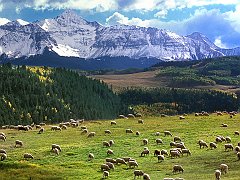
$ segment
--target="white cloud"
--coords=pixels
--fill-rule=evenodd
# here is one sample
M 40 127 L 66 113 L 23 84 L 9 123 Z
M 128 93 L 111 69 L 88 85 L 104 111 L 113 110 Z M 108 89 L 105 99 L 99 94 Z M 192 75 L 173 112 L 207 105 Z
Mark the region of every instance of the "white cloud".
M 228 48 L 226 44 L 222 43 L 221 36 L 220 36 L 216 38 L 214 42 L 215 45 L 221 48 Z
M 166 10 L 162 10 L 160 11 L 155 14 L 154 13 L 154 17 L 161 18 L 165 18 L 168 13 L 168 11 Z
M 231 23 L 232 27 L 238 32 L 240 33 L 240 5 L 238 5 L 237 7 L 236 5 L 235 11 L 230 11 L 225 13 L 224 15 L 225 15 L 227 20 Z

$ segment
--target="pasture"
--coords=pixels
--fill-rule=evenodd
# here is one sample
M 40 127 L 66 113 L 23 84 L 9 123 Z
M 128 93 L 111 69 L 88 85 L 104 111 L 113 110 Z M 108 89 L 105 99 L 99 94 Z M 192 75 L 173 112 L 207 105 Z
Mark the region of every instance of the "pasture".
M 220 163 L 226 163 L 229 167 L 229 172 L 221 176 L 221 180 L 239 180 L 240 176 L 240 164 L 234 151 L 225 151 L 224 146 L 225 142 L 217 144 L 217 148 L 213 150 L 209 148 L 200 149 L 197 143 L 200 138 L 208 143 L 215 141 L 217 135 L 230 136 L 235 147 L 240 140 L 240 136 L 234 135 L 234 131 L 240 131 L 240 115 L 238 114 L 231 119 L 228 115 L 218 116 L 214 113 L 209 116 L 202 116 L 196 117 L 193 115 L 186 116 L 186 119 L 180 120 L 178 116 L 164 117 L 143 117 L 144 124 L 138 124 L 138 118 L 132 119 L 116 119 L 117 125 L 110 125 L 111 120 L 99 121 L 85 121 L 82 125 L 87 126 L 89 132 L 97 132 L 94 137 L 88 139 L 87 134 L 82 134 L 80 127 L 73 128 L 69 126 L 67 130 L 57 131 L 51 131 L 51 125 L 46 125 L 44 134 L 38 134 L 38 130 L 21 131 L 5 129 L 0 129 L 0 132 L 4 132 L 7 137 L 5 142 L 0 139 L 0 149 L 5 149 L 8 156 L 6 160 L 0 162 L 0 179 L 91 179 L 102 179 L 102 172 L 100 169 L 101 164 L 105 163 L 105 158 L 109 157 L 114 158 L 130 157 L 136 159 L 139 165 L 136 169 L 140 169 L 149 174 L 152 180 L 161 180 L 166 177 L 170 177 L 174 178 L 181 177 L 187 180 L 209 180 L 214 179 L 214 171 L 219 168 Z M 178 158 L 165 157 L 164 162 L 158 162 L 157 157 L 153 156 L 154 150 L 159 149 L 165 149 L 169 151 L 171 148 L 169 144 L 172 141 L 174 136 L 179 136 L 185 144 L 187 148 L 191 151 L 192 155 Z M 126 180 L 134 179 L 133 173 L 134 169 L 125 165 L 115 165 L 115 170 L 110 170 L 110 175 L 108 179 L 121 179 Z M 107 151 L 110 147 L 103 147 L 102 142 L 112 140 L 116 143 L 110 149 L 114 150 L 114 155 L 107 155 Z M 59 144 L 63 150 L 58 156 L 51 151 L 51 144 Z M 172 167 L 176 164 L 182 165 L 184 169 L 184 173 L 172 174 Z M 145 146 L 149 148 L 150 152 L 150 156 L 139 157 Z M 22 157 L 24 153 L 31 153 L 35 159 L 26 160 Z M 16 139 L 23 141 L 23 147 L 14 148 Z M 163 132 L 167 130 L 172 132 L 173 136 L 164 136 Z M 93 153 L 95 157 L 92 161 L 88 160 L 88 153 Z M 163 144 L 157 145 L 155 141 L 158 137 L 163 140 Z M 133 130 L 134 134 L 126 134 L 125 130 L 129 128 Z M 142 141 L 146 137 L 149 141 L 148 145 L 144 146 Z M 228 127 L 221 127 L 222 122 L 228 124 Z M 111 134 L 104 133 L 108 128 L 111 132 Z M 139 136 L 134 133 L 137 131 L 141 132 Z M 155 135 L 156 132 L 160 132 L 160 136 Z

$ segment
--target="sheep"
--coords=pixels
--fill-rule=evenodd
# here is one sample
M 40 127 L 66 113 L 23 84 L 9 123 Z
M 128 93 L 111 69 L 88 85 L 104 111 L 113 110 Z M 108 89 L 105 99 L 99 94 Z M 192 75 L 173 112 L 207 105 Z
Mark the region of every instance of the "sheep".
M 165 178 L 162 180 L 174 180 L 174 178 Z
M 138 113 L 134 116 L 137 117 L 142 117 L 142 114 Z
M 80 119 L 76 121 L 78 122 L 76 123 L 82 124 L 80 123 L 84 123 L 85 119 Z
M 61 152 L 62 151 L 60 146 L 56 144 L 52 144 L 52 150 L 51 148 L 52 152 L 54 148 L 56 148 Z
M 107 164 L 111 170 L 112 168 L 114 171 L 115 167 L 114 164 L 110 162 L 106 162 L 106 166 Z
M 111 146 L 115 144 L 113 140 L 109 140 L 109 145 Z
M 160 138 L 156 139 L 157 146 L 159 144 L 163 144 L 163 143 L 162 139 L 158 139 Z
M 135 176 L 140 177 L 138 176 L 143 176 L 144 172 L 141 170 L 134 170 L 134 179 L 137 177 Z
M 116 160 L 111 158 L 106 158 L 106 160 L 105 158 L 106 162 L 116 163 Z
M 223 123 L 222 122 L 222 127 L 228 127 L 228 125 Z
M 42 128 L 41 125 L 36 125 L 36 129 L 41 129 Z
M 42 123 L 44 122 L 38 124 L 41 126 L 46 126 L 46 123 Z
M 223 116 L 223 113 L 221 112 L 216 112 L 217 114 L 217 116 Z
M 62 131 L 61 127 L 57 126 L 53 126 L 52 125 L 51 130 L 58 131 L 56 130 Z
M 158 159 L 158 163 L 160 161 L 164 161 L 164 155 L 158 155 L 157 157 Z
M 163 117 L 167 117 L 167 115 L 166 114 L 162 114 L 159 116 Z
M 198 143 L 200 147 L 201 150 L 202 146 L 204 149 L 204 147 L 208 148 L 208 146 L 206 142 L 202 140 L 199 140 Z
M 124 157 L 121 159 L 123 159 L 127 162 L 128 162 L 133 159 L 130 157 Z
M 227 143 L 230 143 L 231 142 L 231 138 L 228 136 L 225 138 Z
M 52 150 L 53 152 L 54 153 L 57 155 L 59 155 L 59 149 L 58 148 L 55 148 Z
M 1 132 L 0 131 L 0 135 L 4 136 L 6 140 L 6 136 L 5 133 Z
M 238 153 L 236 152 L 240 152 L 240 147 L 238 146 L 235 147 L 235 152 Z M 0 152 L 1 154 L 1 150 Z
M 6 153 L 2 153 L 0 154 L 1 158 L 1 162 L 2 161 L 7 159 L 7 154 Z
M 83 134 L 87 134 L 89 132 L 87 131 L 89 130 L 85 129 L 80 133 Z
M 80 129 L 83 130 L 88 128 L 85 126 L 81 126 Z
M 148 143 L 148 139 L 143 139 L 143 145 L 147 145 Z
M 23 142 L 19 140 L 16 140 L 15 143 L 15 147 L 22 147 L 23 146 Z
M 118 163 L 127 165 L 126 161 L 125 160 L 121 158 L 117 158 L 116 160 L 116 164 L 118 164 Z
M 221 143 L 222 142 L 222 138 L 220 137 L 216 137 L 216 141 L 215 139 L 216 143 Z
M 135 115 L 131 114 L 128 114 L 127 117 L 130 118 L 135 118 Z
M 183 116 L 179 116 L 180 121 L 181 120 L 185 119 L 185 117 Z
M 176 150 L 172 150 L 171 152 L 170 150 L 170 156 L 173 157 L 180 157 L 180 152 Z
M 67 128 L 67 126 L 66 125 L 62 125 L 62 129 L 66 130 Z
M 18 131 L 23 130 L 24 131 L 28 131 L 29 130 L 28 126 L 24 126 L 20 125 L 18 127 Z
M 103 131 L 106 133 L 104 134 L 111 134 L 111 132 L 112 131 L 108 130 Z
M 172 135 L 173 134 L 169 131 L 164 131 L 164 136 L 170 135 L 171 137 Z
M 89 138 L 94 137 L 96 133 L 94 132 L 90 132 L 87 137 Z
M 156 136 L 160 136 L 160 132 L 156 132 L 155 134 Z
M 238 160 L 240 160 L 240 152 L 238 152 L 237 155 Z
M 126 119 L 127 117 L 123 115 L 119 115 L 119 118 L 122 119 Z
M 6 150 L 2 149 L 0 149 L 0 153 L 3 154 L 7 154 Z
M 182 155 L 185 154 L 186 154 L 188 155 L 186 156 L 191 155 L 191 151 L 188 149 L 182 149 Z
M 220 170 L 222 174 L 224 173 L 225 175 L 228 171 L 228 165 L 224 164 L 220 164 Z
M 71 123 L 71 126 L 74 128 L 78 127 L 78 123 L 76 121 L 75 123 Z
M 177 136 L 174 137 L 174 142 L 178 142 L 177 141 L 181 142 L 181 138 Z
M 126 133 L 132 133 L 134 132 L 130 129 L 126 129 Z
M 175 180 L 184 180 L 184 178 L 175 178 Z
M 233 150 L 233 145 L 231 144 L 225 144 L 225 152 L 228 148 L 229 149 Z
M 148 174 L 144 173 L 143 176 L 143 180 L 150 180 L 150 176 Z
M 157 156 L 161 154 L 161 151 L 159 150 L 155 150 L 154 152 L 154 156 Z
M 6 141 L 6 137 L 2 135 L 0 135 L 0 140 Z
M 128 162 L 129 168 L 134 167 L 132 168 L 138 167 L 138 163 L 135 161 L 130 161 Z
M 44 128 L 41 128 L 38 133 L 38 134 L 42 134 L 44 132 Z
M 23 157 L 25 158 L 23 159 L 33 159 L 34 157 L 29 153 L 24 153 Z
M 143 156 L 148 155 L 149 155 L 150 151 L 147 149 L 146 149 L 142 151 L 141 156 L 145 155 Z
M 144 124 L 144 121 L 141 119 L 139 119 L 138 122 L 140 124 Z
M 140 132 L 138 131 L 136 131 L 136 135 L 139 136 L 140 134 Z
M 107 164 L 102 164 L 100 168 L 101 168 L 102 171 L 106 171 L 105 170 L 107 171 L 111 169 L 110 168 Z
M 162 149 L 160 154 L 163 155 L 167 155 L 168 157 L 168 153 L 167 150 L 163 149 Z
M 221 172 L 220 170 L 215 170 L 215 176 L 216 180 L 220 180 Z
M 89 153 L 88 156 L 88 160 L 90 161 L 94 159 L 94 154 L 93 153 Z
M 174 142 L 170 142 L 170 147 L 176 147 L 176 143 Z
M 105 141 L 103 141 L 103 146 L 107 147 L 111 147 L 110 146 L 109 142 Z
M 235 131 L 234 134 L 235 135 L 239 135 L 239 131 Z
M 212 142 L 210 142 L 210 149 L 214 149 L 212 148 L 216 149 L 217 147 L 216 143 Z
M 179 143 L 176 143 L 176 146 L 177 148 L 186 149 L 186 147 L 183 142 Z
M 240 142 L 238 142 L 238 146 L 240 146 Z
M 174 165 L 173 168 L 173 173 L 180 172 L 182 172 L 183 174 L 184 171 L 183 167 L 180 165 Z
M 107 151 L 107 155 L 114 154 L 113 150 L 109 149 Z
M 116 121 L 111 121 L 111 125 L 117 125 Z
M 103 178 L 105 178 L 109 177 L 109 172 L 107 171 L 103 171 Z

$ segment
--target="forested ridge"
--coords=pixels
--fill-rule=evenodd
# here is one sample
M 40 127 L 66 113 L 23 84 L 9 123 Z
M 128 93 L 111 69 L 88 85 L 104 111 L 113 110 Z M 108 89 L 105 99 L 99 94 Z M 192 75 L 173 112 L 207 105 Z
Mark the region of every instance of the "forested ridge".
M 0 67 L 0 124 L 29 124 L 33 122 L 37 123 L 42 122 L 53 123 L 66 121 L 72 118 L 99 119 L 111 119 L 117 117 L 118 114 L 124 111 L 124 106 L 121 102 L 120 98 L 109 89 L 108 85 L 102 82 L 82 76 L 75 72 L 60 68 L 13 66 L 10 64 L 5 64 Z

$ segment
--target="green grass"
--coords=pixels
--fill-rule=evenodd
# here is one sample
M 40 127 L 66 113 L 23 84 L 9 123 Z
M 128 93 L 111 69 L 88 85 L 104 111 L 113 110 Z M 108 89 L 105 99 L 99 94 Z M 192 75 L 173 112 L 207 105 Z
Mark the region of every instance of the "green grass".
M 100 170 L 100 165 L 105 162 L 105 158 L 110 157 L 116 158 L 129 156 L 137 160 L 139 167 L 137 168 L 142 170 L 150 175 L 152 180 L 160 180 L 166 177 L 182 177 L 188 180 L 209 180 L 214 179 L 214 171 L 219 168 L 220 163 L 226 163 L 229 167 L 229 173 L 222 176 L 222 180 L 239 180 L 240 174 L 239 167 L 240 161 L 237 161 L 236 154 L 232 151 L 224 152 L 224 143 L 218 145 L 217 150 L 203 149 L 199 149 L 197 142 L 200 138 L 208 142 L 214 141 L 217 135 L 230 136 L 235 147 L 240 140 L 240 136 L 234 136 L 234 131 L 239 130 L 240 125 L 239 114 L 231 120 L 228 115 L 220 116 L 213 114 L 208 117 L 196 117 L 192 115 L 187 116 L 185 120 L 179 120 L 177 116 L 161 118 L 160 117 L 150 118 L 144 118 L 144 124 L 138 124 L 136 119 L 117 119 L 117 126 L 111 126 L 109 121 L 92 121 L 83 123 L 88 127 L 89 131 L 96 131 L 96 136 L 92 138 L 87 138 L 87 135 L 82 135 L 80 128 L 73 128 L 60 132 L 55 132 L 51 131 L 49 126 L 45 127 L 46 131 L 42 134 L 37 134 L 37 130 L 25 132 L 19 132 L 15 130 L 0 130 L 0 132 L 6 133 L 7 137 L 6 142 L 0 141 L 0 148 L 7 150 L 8 155 L 8 159 L 4 161 L 0 161 L 0 179 L 40 179 L 102 179 L 102 173 Z M 167 156 L 164 162 L 158 163 L 157 158 L 153 156 L 154 149 L 170 149 L 169 142 L 173 140 L 173 137 L 164 137 L 163 131 L 170 130 L 174 136 L 180 136 L 192 153 L 192 156 L 184 156 L 180 158 L 173 159 Z M 133 170 L 124 165 L 116 165 L 114 171 L 111 171 L 109 179 L 133 179 Z M 151 152 L 149 156 L 140 158 L 140 154 L 143 149 L 142 139 L 149 138 L 149 145 L 147 146 Z M 115 154 L 107 156 L 106 152 L 108 148 L 102 146 L 102 141 L 108 141 L 112 139 L 116 142 L 112 148 Z M 172 174 L 172 166 L 175 164 L 181 164 L 185 170 L 183 174 Z M 53 143 L 61 145 L 62 151 L 59 156 L 54 155 L 50 150 Z M 17 139 L 22 140 L 24 144 L 23 148 L 14 148 L 14 143 Z M 141 135 L 137 136 L 134 134 L 126 134 L 124 130 L 130 127 L 134 132 L 140 131 Z M 34 156 L 34 160 L 23 160 L 23 153 L 30 153 Z M 164 140 L 164 145 L 156 145 L 155 139 L 160 138 Z M 94 153 L 95 158 L 91 163 L 87 157 L 90 152 Z M 107 135 L 103 134 L 105 129 L 110 129 L 113 134 Z M 228 123 L 228 128 L 220 127 L 222 123 Z M 154 135 L 158 130 L 161 134 L 158 138 Z

